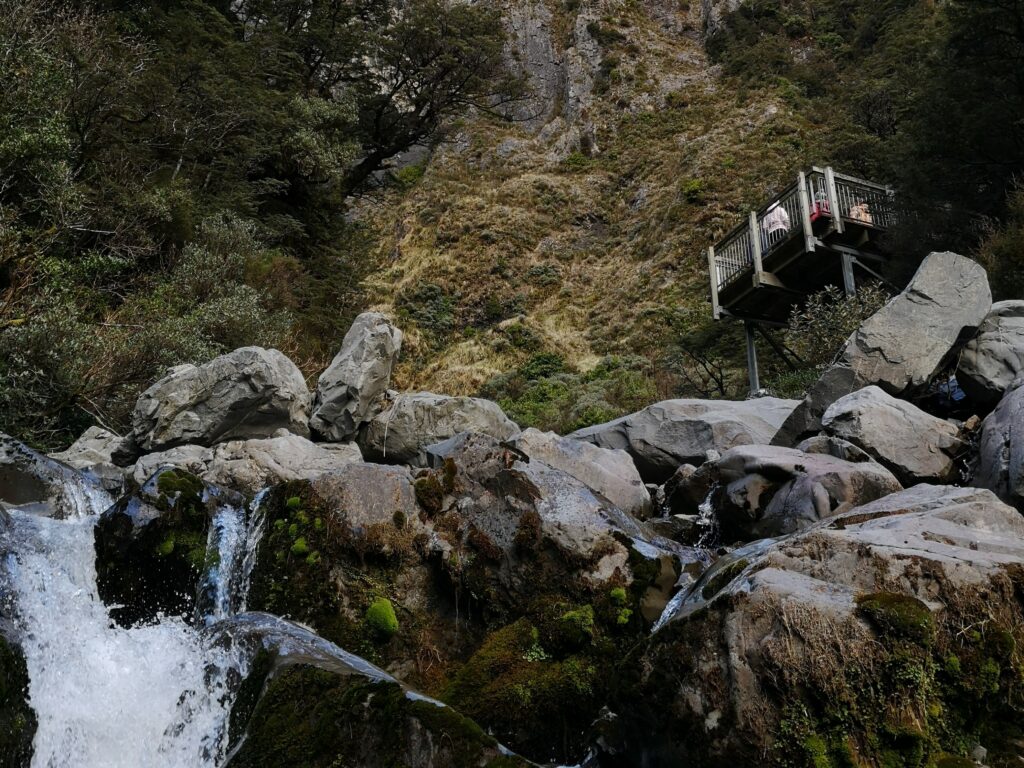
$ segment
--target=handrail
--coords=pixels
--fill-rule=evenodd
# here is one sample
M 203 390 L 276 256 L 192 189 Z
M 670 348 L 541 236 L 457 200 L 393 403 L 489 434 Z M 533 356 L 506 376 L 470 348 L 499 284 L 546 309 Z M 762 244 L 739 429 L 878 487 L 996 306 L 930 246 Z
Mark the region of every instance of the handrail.
M 798 233 L 803 233 L 808 249 L 813 249 L 815 235 L 811 228 L 815 220 L 824 217 L 831 221 L 836 232 L 843 232 L 848 223 L 875 229 L 886 229 L 895 221 L 892 190 L 883 185 L 845 174 L 835 173 L 831 167 L 822 168 L 815 166 L 764 204 L 748 214 L 745 221 L 730 231 L 714 246 L 708 249 L 708 261 L 712 291 L 713 312 L 718 316 L 718 293 L 750 270 L 757 271 L 761 258 L 768 255 Z

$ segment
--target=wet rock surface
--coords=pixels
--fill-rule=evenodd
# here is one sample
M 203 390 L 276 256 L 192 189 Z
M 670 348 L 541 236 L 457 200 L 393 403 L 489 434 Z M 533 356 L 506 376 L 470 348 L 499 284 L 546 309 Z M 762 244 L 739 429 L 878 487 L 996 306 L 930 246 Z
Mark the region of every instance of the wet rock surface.
M 17 508 L 48 517 L 75 517 L 98 514 L 113 501 L 98 478 L 79 471 L 64 463 L 37 452 L 15 439 L 0 433 L 0 507 Z
M 244 502 L 240 496 L 227 490 L 204 484 L 199 478 L 180 470 L 165 470 L 155 475 L 137 491 L 123 497 L 101 516 L 94 529 L 98 591 L 101 598 L 110 608 L 111 617 L 124 627 L 153 620 L 160 614 L 194 619 L 203 575 L 215 562 L 217 551 L 207 547 L 213 515 L 219 507 L 228 506 L 240 508 Z
M 716 511 L 723 541 L 749 540 L 793 533 L 859 505 L 900 490 L 901 486 L 891 472 L 870 459 L 854 462 L 823 453 L 805 453 L 797 450 L 770 446 L 742 446 L 727 451 L 717 460 L 702 467 L 700 471 L 709 473 L 715 486 L 709 501 Z

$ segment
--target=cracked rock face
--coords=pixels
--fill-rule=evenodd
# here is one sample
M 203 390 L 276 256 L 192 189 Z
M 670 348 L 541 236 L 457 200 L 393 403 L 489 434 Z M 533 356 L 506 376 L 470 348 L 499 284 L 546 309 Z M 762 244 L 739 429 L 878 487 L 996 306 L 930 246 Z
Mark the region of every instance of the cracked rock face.
M 303 436 L 307 435 L 310 398 L 303 376 L 294 363 L 278 350 L 244 346 L 200 366 L 184 365 L 176 367 L 142 394 L 136 404 L 132 420 L 133 425 L 132 438 L 139 449 L 146 452 L 158 451 L 185 444 L 212 445 L 225 440 L 270 437 L 281 427 Z
M 345 336 L 340 350 L 318 380 L 310 425 L 312 431 L 331 441 L 344 441 L 353 438 L 361 425 L 367 418 L 376 401 L 387 389 L 392 371 L 400 352 L 403 335 L 382 313 L 368 312 L 358 316 Z

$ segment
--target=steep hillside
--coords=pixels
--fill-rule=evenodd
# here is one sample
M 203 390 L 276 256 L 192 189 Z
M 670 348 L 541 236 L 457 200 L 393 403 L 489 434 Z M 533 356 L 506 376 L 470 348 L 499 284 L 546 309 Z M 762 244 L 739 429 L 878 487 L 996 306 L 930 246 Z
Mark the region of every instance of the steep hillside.
M 675 323 L 694 326 L 707 320 L 705 247 L 733 225 L 745 206 L 758 202 L 803 165 L 825 157 L 820 128 L 768 86 L 738 92 L 709 60 L 704 44 L 707 28 L 720 12 L 710 4 L 616 2 L 572 3 L 516 2 L 505 7 L 511 57 L 527 74 L 532 98 L 519 105 L 513 122 L 475 116 L 466 120 L 424 166 L 399 171 L 408 188 L 361 210 L 379 234 L 382 270 L 370 280 L 371 296 L 379 308 L 396 313 L 411 333 L 397 385 L 472 394 L 495 375 L 518 367 L 539 353 L 555 353 L 574 369 L 591 370 L 604 355 L 639 355 L 646 359 L 646 371 L 665 395 L 680 385 L 667 352 Z

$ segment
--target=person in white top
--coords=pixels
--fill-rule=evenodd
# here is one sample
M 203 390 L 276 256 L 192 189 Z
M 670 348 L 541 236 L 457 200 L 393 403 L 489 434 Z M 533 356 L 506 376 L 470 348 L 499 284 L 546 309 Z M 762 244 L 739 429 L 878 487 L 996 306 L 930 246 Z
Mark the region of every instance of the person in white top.
M 790 219 L 786 209 L 776 202 L 767 211 L 762 221 L 763 239 L 766 246 L 769 247 L 780 241 L 784 238 L 790 227 Z

